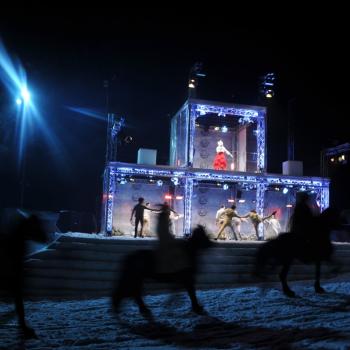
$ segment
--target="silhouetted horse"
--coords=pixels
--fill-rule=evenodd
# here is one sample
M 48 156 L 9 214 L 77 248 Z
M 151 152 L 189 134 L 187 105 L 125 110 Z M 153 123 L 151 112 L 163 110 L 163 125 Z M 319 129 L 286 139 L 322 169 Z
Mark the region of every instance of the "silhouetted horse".
M 302 234 L 297 234 L 293 232 L 283 233 L 277 238 L 263 244 L 258 250 L 256 257 L 256 262 L 255 271 L 256 275 L 261 276 L 263 272 L 264 268 L 267 263 L 272 263 L 272 265 L 283 265 L 279 275 L 284 294 L 290 297 L 294 297 L 295 293 L 290 289 L 287 283 L 287 276 L 291 265 L 295 259 L 305 263 L 315 263 L 315 280 L 314 287 L 316 293 L 324 293 L 325 291 L 320 284 L 320 276 L 321 262 L 330 260 L 333 251 L 330 236 L 331 230 L 335 228 L 338 224 L 338 216 L 334 209 L 328 208 L 314 219 L 314 226 L 311 232 L 305 232 Z
M 23 294 L 24 264 L 24 258 L 26 251 L 26 244 L 28 240 L 40 242 L 46 242 L 47 238 L 38 218 L 35 216 L 27 216 L 22 212 L 18 210 L 10 216 L 3 216 L 1 225 L 0 240 L 0 293 L 13 298 L 16 306 L 16 311 L 21 329 L 25 338 L 36 338 L 35 331 L 26 324 L 24 311 Z
M 187 240 L 179 240 L 173 241 L 177 248 L 181 249 L 182 257 L 187 263 L 180 265 L 184 267 L 176 271 L 168 273 L 159 273 L 159 260 L 157 250 L 140 250 L 129 254 L 125 259 L 122 265 L 120 276 L 112 296 L 113 311 L 118 312 L 118 308 L 122 299 L 129 297 L 133 298 L 138 305 L 141 313 L 146 314 L 151 313 L 143 301 L 142 295 L 144 283 L 146 279 L 151 279 L 159 282 L 174 283 L 180 285 L 185 288 L 190 298 L 192 305 L 192 310 L 197 313 L 201 313 L 203 309 L 198 303 L 195 290 L 195 280 L 197 269 L 197 258 L 199 250 L 209 248 L 211 244 L 203 227 L 199 225 Z

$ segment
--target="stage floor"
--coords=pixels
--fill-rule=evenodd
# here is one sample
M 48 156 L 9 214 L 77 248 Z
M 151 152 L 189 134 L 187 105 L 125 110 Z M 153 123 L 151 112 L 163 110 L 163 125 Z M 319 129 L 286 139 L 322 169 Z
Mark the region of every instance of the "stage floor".
M 106 236 L 103 234 L 91 233 L 93 234 L 87 233 L 75 232 L 61 233 L 55 232 L 56 239 L 62 236 L 68 237 L 85 238 L 96 239 L 116 241 L 148 241 L 153 242 L 157 241 L 157 236 L 147 236 L 143 238 L 139 237 L 135 238 L 130 235 L 110 236 Z M 261 244 L 267 241 L 259 241 L 252 239 L 247 239 L 246 237 L 238 241 L 229 239 L 223 240 L 219 240 L 217 241 L 213 239 L 213 242 L 222 244 L 229 243 L 238 243 L 236 244 L 244 243 Z M 350 245 L 350 242 L 345 242 L 333 241 L 333 243 L 339 245 Z M 181 239 L 183 237 L 174 237 L 177 239 Z M 211 234 L 210 237 L 216 237 Z

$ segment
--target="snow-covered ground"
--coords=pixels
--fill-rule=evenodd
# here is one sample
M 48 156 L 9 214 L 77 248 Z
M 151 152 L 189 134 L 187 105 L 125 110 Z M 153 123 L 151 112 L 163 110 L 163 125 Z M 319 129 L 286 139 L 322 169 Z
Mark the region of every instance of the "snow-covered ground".
M 208 314 L 203 316 L 196 315 L 190 311 L 190 302 L 184 293 L 147 296 L 145 300 L 153 312 L 154 321 L 147 320 L 140 315 L 136 306 L 132 301 L 125 302 L 118 319 L 110 313 L 109 299 L 105 298 L 91 300 L 67 301 L 32 301 L 26 303 L 27 317 L 30 324 L 35 328 L 40 339 L 28 341 L 24 343 L 17 339 L 17 324 L 12 305 L 0 302 L 0 349 L 7 349 L 171 349 L 350 349 L 350 282 L 344 278 L 323 284 L 328 293 L 321 295 L 315 295 L 311 283 L 290 283 L 299 296 L 293 299 L 285 298 L 278 289 L 250 287 L 203 291 L 197 293 Z

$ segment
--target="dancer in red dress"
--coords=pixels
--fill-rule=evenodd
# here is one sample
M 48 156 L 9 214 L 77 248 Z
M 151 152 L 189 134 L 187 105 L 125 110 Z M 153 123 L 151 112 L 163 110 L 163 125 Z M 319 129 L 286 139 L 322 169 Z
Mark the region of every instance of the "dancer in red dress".
M 218 141 L 218 145 L 216 148 L 216 155 L 214 159 L 213 166 L 214 169 L 217 170 L 226 170 L 227 168 L 227 163 L 225 154 L 227 154 L 231 157 L 233 158 L 233 155 L 224 147 L 222 139 Z

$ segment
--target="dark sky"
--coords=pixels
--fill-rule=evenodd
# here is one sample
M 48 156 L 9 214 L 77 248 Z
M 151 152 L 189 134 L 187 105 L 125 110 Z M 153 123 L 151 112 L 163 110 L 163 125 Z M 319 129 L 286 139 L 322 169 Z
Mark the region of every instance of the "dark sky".
M 349 139 L 347 81 L 349 59 L 346 23 L 335 14 L 325 13 L 320 17 L 311 12 L 302 17 L 299 12 L 286 19 L 285 15 L 265 17 L 237 16 L 223 10 L 214 12 L 175 14 L 168 10 L 161 15 L 152 12 L 118 11 L 101 15 L 71 14 L 30 16 L 25 13 L 0 14 L 0 35 L 9 52 L 20 59 L 28 74 L 29 83 L 35 94 L 37 106 L 50 129 L 60 142 L 56 150 L 50 149 L 44 141 L 40 130 L 35 128 L 27 144 L 27 182 L 25 202 L 27 207 L 55 210 L 68 209 L 94 212 L 100 198 L 105 152 L 106 123 L 69 111 L 66 106 L 89 108 L 103 114 L 106 110 L 104 80 L 110 80 L 110 111 L 125 116 L 129 133 L 133 136 L 134 142 L 119 149 L 119 161 L 135 162 L 138 148 L 157 148 L 160 165 L 168 161 L 170 116 L 184 103 L 187 93 L 187 80 L 190 67 L 197 61 L 203 62 L 207 77 L 201 81 L 198 93 L 201 98 L 228 102 L 258 104 L 258 77 L 271 70 L 277 74 L 276 97 L 268 107 L 268 172 L 281 172 L 281 164 L 287 157 L 286 133 L 288 100 L 294 98 L 293 109 L 296 128 L 296 159 L 304 160 L 305 175 L 319 175 L 319 155 L 321 149 Z M 19 189 L 15 158 L 15 141 L 13 136 L 13 102 L 1 86 L 0 97 L 1 125 L 7 125 L 2 131 L 1 164 L 1 205 L 17 206 L 19 202 Z

